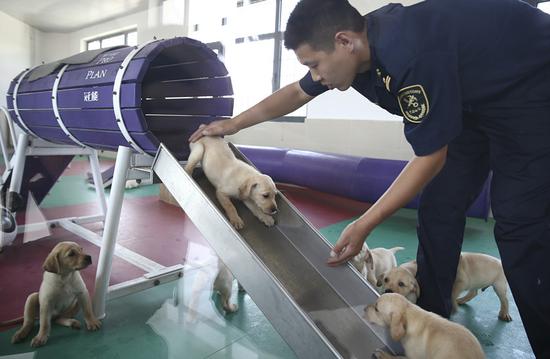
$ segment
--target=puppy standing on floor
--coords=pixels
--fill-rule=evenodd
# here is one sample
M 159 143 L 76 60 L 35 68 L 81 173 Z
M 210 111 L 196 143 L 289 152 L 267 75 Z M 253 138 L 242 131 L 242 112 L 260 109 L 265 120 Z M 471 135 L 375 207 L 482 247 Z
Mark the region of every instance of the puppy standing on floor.
M 237 229 L 242 229 L 244 224 L 230 198 L 237 198 L 243 201 L 255 216 L 267 226 L 273 226 L 275 222 L 273 217 L 277 212 L 277 206 L 275 198 L 277 190 L 274 183 L 270 177 L 259 172 L 254 168 L 246 163 L 237 159 L 225 141 L 220 137 L 210 137 L 206 136 L 190 144 L 191 152 L 185 167 L 187 173 L 191 174 L 195 166 L 200 162 L 207 178 L 216 190 L 216 196 L 233 226 Z
M 480 359 L 485 357 L 479 342 L 472 333 L 462 326 L 445 319 L 438 315 L 424 310 L 409 301 L 401 295 L 394 293 L 388 293 L 379 297 L 374 305 L 370 305 L 365 308 L 365 315 L 367 320 L 375 324 L 385 327 L 389 327 L 392 339 L 402 343 L 407 358 L 412 359 Z M 396 357 L 379 350 L 373 354 L 378 359 L 392 358 Z
M 46 259 L 43 266 L 45 270 L 39 292 L 30 294 L 25 302 L 23 326 L 12 336 L 12 343 L 17 343 L 26 338 L 33 327 L 35 319 L 39 316 L 40 328 L 38 333 L 31 341 L 31 347 L 42 346 L 47 342 L 51 326 L 51 319 L 58 324 L 76 329 L 80 329 L 81 324 L 74 317 L 82 306 L 87 329 L 95 331 L 100 328 L 101 322 L 94 317 L 88 291 L 78 271 L 87 267 L 91 264 L 91 257 L 83 252 L 82 248 L 73 242 L 60 242 L 55 246 Z
M 509 311 L 507 295 L 507 288 L 508 286 L 502 266 L 501 261 L 491 256 L 479 253 L 473 253 L 463 252 L 460 256 L 457 272 L 451 295 L 453 307 L 453 311 L 457 311 L 457 306 L 466 303 L 477 295 L 479 289 L 485 290 L 487 287 L 492 286 L 500 301 L 500 310 L 498 316 L 499 319 L 505 321 L 512 321 Z M 395 292 L 405 296 L 414 303 L 419 294 L 418 284 L 415 277 L 417 269 L 416 261 L 412 261 L 393 269 L 384 275 L 383 281 L 385 292 Z M 463 291 L 469 291 L 464 297 L 458 298 Z

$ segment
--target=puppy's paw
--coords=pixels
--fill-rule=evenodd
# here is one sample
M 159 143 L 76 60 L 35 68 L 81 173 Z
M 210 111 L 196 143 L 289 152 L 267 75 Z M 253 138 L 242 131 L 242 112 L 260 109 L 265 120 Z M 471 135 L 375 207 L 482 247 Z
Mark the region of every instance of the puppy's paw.
M 512 319 L 509 313 L 499 313 L 498 318 L 503 321 L 508 322 L 512 321 Z
M 244 228 L 244 222 L 241 218 L 237 216 L 237 217 L 232 218 L 230 219 L 230 223 L 232 224 L 235 229 L 239 230 L 243 228 Z
M 101 322 L 95 318 L 91 318 L 89 319 L 85 319 L 86 323 L 86 326 L 87 330 L 91 331 L 95 331 L 99 329 L 101 326 Z
M 32 339 L 31 344 L 32 347 L 37 347 L 42 346 L 47 343 L 48 337 L 48 336 L 39 334 Z
M 72 329 L 79 330 L 81 329 L 81 325 L 80 321 L 76 320 L 77 319 L 72 319 L 70 323 L 70 326 Z
M 372 355 L 373 358 L 380 359 L 387 359 L 392 358 L 394 357 L 381 349 L 377 349 Z
M 138 187 L 139 187 L 140 183 L 136 180 L 127 180 L 125 184 L 125 189 L 132 189 Z
M 270 227 L 274 225 L 275 223 L 275 219 L 273 217 L 269 216 L 261 216 L 263 217 L 259 219 L 267 226 Z
M 227 314 L 236 312 L 239 309 L 238 304 L 230 304 L 226 306 L 224 306 L 224 309 L 226 313 Z
M 13 335 L 11 339 L 11 343 L 14 344 L 20 342 L 24 340 L 28 334 L 29 333 L 26 333 L 21 330 L 19 330 Z

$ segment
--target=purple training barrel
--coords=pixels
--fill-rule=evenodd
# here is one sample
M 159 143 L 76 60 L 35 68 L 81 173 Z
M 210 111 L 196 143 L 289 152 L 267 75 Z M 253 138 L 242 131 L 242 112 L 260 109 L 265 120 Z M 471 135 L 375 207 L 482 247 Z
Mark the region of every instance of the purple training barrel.
M 115 48 L 102 53 L 89 63 L 76 65 L 65 65 L 51 74 L 33 81 L 28 81 L 31 71 L 25 70 L 13 80 L 8 91 L 7 101 L 11 116 L 23 130 L 32 135 L 51 142 L 96 148 L 116 150 L 119 145 L 131 147 L 137 152 L 154 155 L 161 141 L 180 159 L 186 159 L 189 153 L 187 138 L 201 123 L 208 123 L 217 118 L 231 117 L 233 109 L 233 92 L 230 78 L 224 64 L 218 60 L 216 54 L 201 42 L 187 38 L 174 38 L 167 40 L 156 40 L 134 47 Z
M 407 161 L 367 158 L 282 148 L 247 146 L 240 145 L 239 149 L 261 172 L 270 175 L 275 181 L 294 184 L 346 197 L 365 202 L 373 203 L 381 197 L 406 165 Z M 467 211 L 467 216 L 481 218 L 487 220 L 490 208 L 489 192 L 491 175 L 485 182 L 480 193 Z M 419 195 L 404 207 L 411 208 L 419 208 Z

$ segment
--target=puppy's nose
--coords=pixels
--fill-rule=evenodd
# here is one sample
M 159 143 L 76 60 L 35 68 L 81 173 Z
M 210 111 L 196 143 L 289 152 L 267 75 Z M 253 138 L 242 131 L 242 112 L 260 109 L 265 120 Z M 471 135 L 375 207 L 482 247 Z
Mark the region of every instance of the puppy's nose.
M 386 289 L 384 293 L 393 293 L 393 290 L 389 289 Z
M 85 262 L 88 264 L 92 264 L 92 259 L 90 255 L 86 255 L 85 258 Z
M 277 213 L 278 211 L 277 206 L 276 208 L 275 206 L 271 208 L 271 214 L 273 215 Z

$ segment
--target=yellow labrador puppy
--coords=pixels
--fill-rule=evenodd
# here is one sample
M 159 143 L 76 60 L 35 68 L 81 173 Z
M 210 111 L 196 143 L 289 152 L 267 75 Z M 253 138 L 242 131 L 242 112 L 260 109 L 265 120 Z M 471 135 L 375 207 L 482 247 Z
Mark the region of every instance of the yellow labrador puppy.
M 507 283 L 502 266 L 501 261 L 491 256 L 483 254 L 463 252 L 460 257 L 455 280 L 452 291 L 452 295 L 454 311 L 456 311 L 458 305 L 462 305 L 476 296 L 479 289 L 485 290 L 487 287 L 492 286 L 499 299 L 500 303 L 499 319 L 505 321 L 512 321 L 509 311 L 507 295 Z M 384 292 L 394 292 L 403 295 L 408 298 L 411 302 L 415 303 L 420 291 L 415 277 L 417 268 L 416 261 L 412 261 L 391 270 L 384 275 L 383 280 L 383 284 Z M 463 291 L 469 291 L 464 297 L 458 298 Z M 405 266 L 407 270 L 400 269 Z
M 273 226 L 275 222 L 273 217 L 278 210 L 275 198 L 276 192 L 275 184 L 269 176 L 262 174 L 246 163 L 237 159 L 225 141 L 220 137 L 210 137 L 206 136 L 190 144 L 191 152 L 185 167 L 186 172 L 191 174 L 196 165 L 201 162 L 205 175 L 216 189 L 216 196 L 233 226 L 237 229 L 242 229 L 244 224 L 230 198 L 241 199 L 257 218 L 267 226 Z
M 416 260 L 407 262 L 397 267 L 390 269 L 389 271 L 382 275 L 377 284 L 382 287 L 382 292 L 387 293 L 397 293 L 407 298 L 410 302 L 415 303 L 420 295 L 420 288 L 416 279 L 417 265 Z
M 405 248 L 401 247 L 395 247 L 390 249 L 382 248 L 383 247 L 370 249 L 364 244 L 360 253 L 352 259 L 352 263 L 357 269 L 367 280 L 372 286 L 381 286 L 378 283 L 380 278 L 388 271 L 397 266 L 397 262 L 395 257 L 395 253 Z
M 408 301 L 402 296 L 395 293 L 390 293 L 381 295 L 374 305 L 370 305 L 365 308 L 365 318 L 372 323 L 389 328 L 392 339 L 401 342 L 405 351 L 406 358 L 413 359 L 465 359 L 480 359 L 485 357 L 479 342 L 472 333 L 462 326 L 433 313 L 424 310 Z M 380 350 L 374 353 L 375 358 L 394 358 L 394 356 Z
M 12 336 L 12 343 L 17 343 L 26 338 L 33 327 L 35 319 L 39 318 L 40 326 L 39 333 L 31 340 L 31 347 L 37 347 L 46 344 L 51 329 L 51 320 L 58 324 L 80 330 L 80 322 L 73 318 L 82 307 L 87 329 L 95 331 L 100 328 L 101 322 L 94 317 L 88 291 L 78 271 L 87 267 L 91 264 L 91 257 L 83 252 L 82 248 L 74 242 L 60 242 L 53 249 L 47 257 L 43 266 L 44 270 L 43 279 L 38 293 L 31 293 L 25 302 L 23 326 Z

